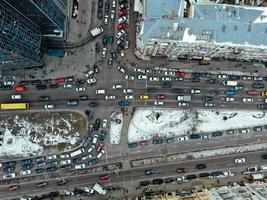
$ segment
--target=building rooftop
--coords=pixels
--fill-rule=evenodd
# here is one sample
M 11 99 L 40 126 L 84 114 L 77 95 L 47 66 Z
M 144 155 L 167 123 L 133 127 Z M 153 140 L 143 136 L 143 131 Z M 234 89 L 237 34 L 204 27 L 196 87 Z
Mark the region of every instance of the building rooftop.
M 195 42 L 205 42 L 207 41 L 217 43 L 224 43 L 229 45 L 240 46 L 248 45 L 253 47 L 254 46 L 260 47 L 266 49 L 267 47 L 267 9 L 263 8 L 247 7 L 229 5 L 207 4 L 209 5 L 201 4 L 192 4 L 191 9 L 192 11 L 191 18 L 181 18 L 183 12 L 184 4 L 182 0 L 179 1 L 175 0 L 146 0 L 144 8 L 144 19 L 142 28 L 139 35 L 143 41 L 151 38 L 160 39 L 172 39 L 190 43 Z

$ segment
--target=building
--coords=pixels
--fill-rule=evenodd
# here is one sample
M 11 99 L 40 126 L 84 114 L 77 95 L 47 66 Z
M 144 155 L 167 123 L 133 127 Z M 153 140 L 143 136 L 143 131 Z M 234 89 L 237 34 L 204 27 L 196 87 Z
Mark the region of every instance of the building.
M 43 63 L 38 55 L 41 44 L 41 32 L 39 27 L 24 16 L 4 1 L 0 1 L 0 28 L 1 32 L 0 37 L 0 68 L 2 69 L 19 68 L 23 68 L 41 66 Z
M 39 26 L 43 35 L 50 35 L 54 32 L 59 34 L 60 36 L 64 38 L 66 34 L 67 22 L 67 0 L 18 0 L 4 0 L 8 3 L 15 8 L 34 23 L 38 26 Z
M 165 57 L 171 60 L 175 60 L 179 58 L 194 59 L 199 59 L 206 57 L 217 59 L 223 58 L 243 61 L 245 60 L 250 61 L 254 60 L 261 61 L 267 61 L 267 8 L 216 4 L 202 4 L 185 0 L 136 0 L 136 11 L 141 11 L 139 25 L 137 29 L 136 44 L 136 55 L 141 58 L 157 56 Z

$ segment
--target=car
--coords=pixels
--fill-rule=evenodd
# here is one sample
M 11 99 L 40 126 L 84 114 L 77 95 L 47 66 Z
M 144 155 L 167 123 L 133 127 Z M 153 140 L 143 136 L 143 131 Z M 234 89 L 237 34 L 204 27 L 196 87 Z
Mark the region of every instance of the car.
M 126 94 L 133 94 L 134 92 L 134 90 L 129 88 L 127 89 L 123 89 L 123 93 Z
M 108 42 L 108 36 L 106 35 L 104 35 L 102 41 L 103 45 L 106 46 Z
M 118 106 L 124 106 L 122 107 L 126 106 L 129 106 L 130 104 L 130 102 L 126 100 L 123 100 L 118 102 Z
M 125 98 L 125 100 L 133 100 L 134 99 L 134 95 L 126 95 Z
M 115 10 L 111 10 L 110 17 L 112 20 L 115 20 L 115 12 L 116 14 Z
M 105 130 L 101 130 L 99 138 L 100 141 L 104 141 L 107 135 L 107 131 Z M 106 129 L 107 127 L 109 125 L 106 125 Z
M 90 153 L 95 149 L 95 145 L 94 144 L 88 149 L 88 153 Z
M 128 15 L 127 14 L 127 10 L 125 9 L 120 9 L 118 12 L 118 16 L 121 17 Z
M 3 174 L 3 179 L 8 179 L 15 178 L 16 177 L 16 173 L 9 173 L 4 175 Z
M 245 163 L 245 158 L 236 158 L 235 160 L 234 158 L 234 163 L 238 164 Z
M 103 149 L 96 155 L 97 160 L 98 159 L 99 159 L 104 155 L 106 151 Z
M 92 79 L 87 79 L 87 83 L 89 84 L 93 84 L 96 83 L 96 78 L 90 78 Z
M 141 80 L 147 80 L 149 78 L 145 75 L 138 75 L 138 79 Z
M 164 106 L 164 102 L 162 101 L 155 101 L 154 104 L 156 106 Z
M 94 130 L 97 131 L 99 130 L 101 122 L 101 119 L 96 119 L 96 120 L 93 126 Z M 98 138 L 98 136 L 99 135 L 95 134 L 93 140 L 93 142 L 91 143 L 95 144 L 96 143 L 95 140 L 96 135 Z
M 126 16 L 123 16 L 119 18 L 118 17 L 117 24 L 120 24 L 126 22 L 127 19 Z
M 149 100 L 150 96 L 149 98 L 149 95 L 145 94 L 144 95 L 140 95 L 139 98 L 141 100 Z
M 234 90 L 229 90 L 225 91 L 225 94 L 228 96 L 233 96 L 237 94 L 238 93 Z
M 236 90 L 244 90 L 245 86 L 244 88 L 244 85 L 237 85 L 233 88 Z
M 149 141 L 145 140 L 141 141 L 140 141 L 139 145 L 140 143 L 140 146 L 144 146 L 149 144 Z
M 228 79 L 229 76 L 226 74 L 218 74 L 217 78 L 220 79 Z
M 31 174 L 31 170 L 23 170 L 25 171 L 20 171 L 20 175 L 23 176 L 23 175 L 27 175 Z
M 87 160 L 93 157 L 93 155 L 92 154 L 88 154 L 88 155 L 82 157 L 81 159 L 82 161 Z
M 172 81 L 172 78 L 170 77 L 163 77 L 162 76 L 161 81 Z
M 160 81 L 160 78 L 158 77 L 151 77 L 150 76 L 149 81 Z
M 18 185 L 12 185 L 8 187 L 8 190 L 11 191 L 19 190 L 20 186 Z
M 63 86 L 63 88 L 69 89 L 73 88 L 73 84 L 71 83 L 65 83 Z
M 73 192 L 66 189 L 64 191 L 64 195 L 69 196 L 75 196 L 75 194 Z
M 77 87 L 76 90 L 76 92 L 84 92 L 85 91 L 85 87 Z
M 106 95 L 105 98 L 105 100 L 115 100 L 116 98 L 116 96 L 114 95 Z
M 112 58 L 109 58 L 108 63 L 108 67 L 111 68 L 112 68 L 113 64 L 113 62 Z
M 263 128 L 259 126 L 255 127 L 252 129 L 256 132 L 262 132 L 263 130 Z
M 102 57 L 105 58 L 106 56 L 107 48 L 104 47 L 102 50 Z
M 118 66 L 117 70 L 118 68 L 118 72 L 119 70 L 121 73 L 125 73 L 126 72 L 124 68 L 120 66 Z
M 102 125 L 103 129 L 107 128 L 107 123 L 108 123 L 107 119 L 103 119 Z
M 16 100 L 22 99 L 22 95 L 18 94 L 15 94 L 11 96 L 11 99 Z
M 108 15 L 105 15 L 104 18 L 104 24 L 107 25 L 108 23 L 108 17 L 109 19 Z
M 145 171 L 145 175 L 151 175 L 155 174 L 155 170 L 153 169 L 146 169 Z
M 223 135 L 224 134 L 220 131 L 215 131 L 217 132 L 212 132 L 212 137 L 218 137 Z
M 262 154 L 261 157 L 263 159 L 267 159 L 267 154 Z
M 89 105 L 91 107 L 96 107 L 100 104 L 97 102 L 90 102 Z
M 233 102 L 235 99 L 232 97 L 227 97 L 226 96 L 225 101 L 229 102 Z
M 22 86 L 16 86 L 15 89 L 16 92 L 22 92 L 26 90 L 26 87 Z
M 172 88 L 172 86 L 173 86 L 171 82 L 162 82 L 161 85 L 162 88 Z
M 157 94 L 156 97 L 158 99 L 166 99 L 166 95 L 162 94 Z
M 31 83 L 29 82 L 31 81 L 23 80 L 19 82 L 20 85 L 25 86 L 29 85 Z
M 52 109 L 56 108 L 55 107 L 55 105 L 53 104 L 45 104 L 44 108 L 47 110 Z
M 57 159 L 57 155 L 55 154 L 51 155 L 49 155 L 47 156 L 47 160 L 53 160 Z
M 255 81 L 263 81 L 265 79 L 263 77 L 259 76 L 254 76 L 253 79 Z
M 201 92 L 201 90 L 199 89 L 191 89 L 191 94 L 200 94 Z
M 58 88 L 60 86 L 57 84 L 52 84 L 48 86 L 52 89 Z
M 50 99 L 50 97 L 48 96 L 41 96 L 40 95 L 39 100 L 44 101 L 49 101 Z
M 83 189 L 85 192 L 90 194 L 91 195 L 94 193 L 94 189 L 88 187 L 84 187 Z
M 125 23 L 120 23 L 122 24 L 118 24 L 117 27 L 118 30 L 124 30 L 126 28 L 127 24 Z
M 4 81 L 3 84 L 5 86 L 11 86 L 15 84 L 15 81 L 11 80 L 6 80 L 8 81 Z
M 126 33 L 124 30 L 123 30 L 121 30 L 117 33 L 116 38 L 119 39 Z
M 257 89 L 261 89 L 265 87 L 266 86 L 262 83 L 253 83 L 252 86 L 252 88 Z
M 79 98 L 79 100 L 88 100 L 88 96 L 86 95 L 81 95 L 77 98 Z
M 255 90 L 248 90 L 247 93 L 249 95 L 254 95 L 252 96 L 257 95 L 261 95 L 261 91 Z
M 69 159 L 65 160 L 61 160 L 60 164 L 62 165 L 66 165 L 71 164 L 71 160 Z
M 217 84 L 218 82 L 218 80 L 216 79 L 208 79 L 207 82 L 209 84 Z
M 128 49 L 130 44 L 130 43 L 127 39 L 125 42 L 125 46 L 124 44 L 125 49 Z
M 8 85 L 2 85 L 1 88 L 3 90 L 11 90 L 12 88 L 12 86 Z
M 253 77 L 251 76 L 242 76 L 242 78 L 241 76 L 242 80 L 247 81 L 249 81 L 253 80 Z
M 103 175 L 98 178 L 102 181 L 107 181 L 111 178 L 110 177 L 109 175 Z
M 188 172 L 188 169 L 186 168 L 177 168 L 176 171 L 178 173 L 183 173 Z
M 209 102 L 213 101 L 213 97 L 211 96 L 203 96 L 202 99 L 203 102 Z
M 201 164 L 197 164 L 196 167 L 196 169 L 204 169 L 208 166 L 206 164 L 202 163 Z
M 100 142 L 96 148 L 96 152 L 100 152 L 103 148 L 104 147 L 104 143 L 102 142 Z
M 211 102 L 208 102 L 204 103 L 204 106 L 207 107 L 214 107 L 215 105 L 216 104 Z
M 68 106 L 77 106 L 78 105 L 78 101 L 76 100 L 68 100 L 67 103 Z
M 253 98 L 247 97 L 243 97 L 242 100 L 244 103 L 252 103 L 253 102 Z
M 134 80 L 135 79 L 134 76 L 126 75 L 125 74 L 125 79 L 128 80 Z
M 110 51 L 112 59 L 117 59 L 117 56 L 116 52 L 112 50 L 113 51 Z
M 113 90 L 117 89 L 121 89 L 122 87 L 122 85 L 120 84 L 114 84 L 112 87 L 112 89 L 115 89 Z
M 167 76 L 175 76 L 176 75 L 174 71 L 165 71 L 164 75 Z
M 47 186 L 48 183 L 45 181 L 41 182 L 40 182 L 35 185 L 38 187 L 43 187 Z
M 139 145 L 138 144 L 137 142 L 131 142 L 133 143 L 128 143 L 128 148 L 135 148 Z
M 86 166 L 84 163 L 82 164 L 77 164 L 73 167 L 76 169 L 84 169 Z
M 104 8 L 105 12 L 109 12 L 109 7 L 110 5 L 108 1 L 107 3 L 106 1 L 105 6 Z
M 187 102 L 179 102 L 178 105 L 180 107 L 185 107 L 189 106 L 189 103 Z
M 249 133 L 251 131 L 249 129 L 243 128 L 245 129 L 241 129 L 240 128 L 239 133 L 243 133 L 241 134 L 245 133 Z

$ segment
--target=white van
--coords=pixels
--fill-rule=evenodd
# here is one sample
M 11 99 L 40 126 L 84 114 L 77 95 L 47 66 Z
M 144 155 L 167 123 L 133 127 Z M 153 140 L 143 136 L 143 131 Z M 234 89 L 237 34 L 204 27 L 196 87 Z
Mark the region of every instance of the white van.
M 112 86 L 112 89 L 121 89 L 122 87 L 122 85 L 118 84 L 116 84 Z
M 97 91 L 96 89 L 96 94 L 101 94 L 99 95 L 104 94 L 105 94 L 105 89 L 98 89 Z
M 267 170 L 267 165 L 262 165 L 258 168 L 261 170 Z

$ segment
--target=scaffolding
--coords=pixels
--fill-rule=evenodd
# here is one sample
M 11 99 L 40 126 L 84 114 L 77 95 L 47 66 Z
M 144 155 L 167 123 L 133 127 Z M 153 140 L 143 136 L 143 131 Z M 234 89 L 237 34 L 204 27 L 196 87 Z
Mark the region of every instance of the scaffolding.
M 26 68 L 35 67 L 43 65 L 42 61 L 38 55 L 41 43 L 41 33 L 39 27 L 37 26 L 25 17 L 4 1 L 0 1 L 0 69 L 9 69 Z
M 27 17 L 38 26 L 40 27 L 42 33 L 51 30 L 57 30 L 64 31 L 67 17 L 67 4 L 66 0 L 13 0 L 4 0 L 14 7 L 25 16 Z

